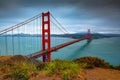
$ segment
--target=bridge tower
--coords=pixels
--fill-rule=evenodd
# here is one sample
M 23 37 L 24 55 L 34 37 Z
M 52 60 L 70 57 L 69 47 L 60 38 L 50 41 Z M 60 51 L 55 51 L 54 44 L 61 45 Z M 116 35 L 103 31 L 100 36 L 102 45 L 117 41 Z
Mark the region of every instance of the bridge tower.
M 48 53 L 42 56 L 43 63 L 44 62 L 50 62 L 51 58 L 51 53 L 49 52 L 51 48 L 50 44 L 51 45 L 50 41 L 51 43 L 50 38 L 50 12 L 46 12 L 48 13 L 42 13 L 42 50 L 45 51 L 43 50 L 48 50 Z
M 89 43 L 91 40 L 90 29 L 88 29 L 87 39 Z

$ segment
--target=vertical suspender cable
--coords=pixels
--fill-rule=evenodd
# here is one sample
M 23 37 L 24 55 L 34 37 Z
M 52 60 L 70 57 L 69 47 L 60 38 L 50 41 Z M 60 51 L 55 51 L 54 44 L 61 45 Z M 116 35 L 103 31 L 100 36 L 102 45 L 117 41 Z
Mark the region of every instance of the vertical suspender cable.
M 25 25 L 23 25 L 23 41 L 24 45 L 23 43 L 23 49 L 22 54 L 25 54 L 26 52 L 26 48 L 25 50 L 26 45 L 25 40 L 26 36 L 25 38 Z M 23 53 L 23 51 L 24 51 L 24 52 Z
M 2 51 L 1 47 L 2 48 L 0 44 L 0 56 L 2 56 L 1 49 Z M 0 34 L 0 36 L 0 43 L 2 39 L 1 36 Z
M 14 39 L 13 28 L 12 30 L 12 42 L 13 54 L 14 56 Z
M 40 42 L 39 48 L 41 48 L 40 51 L 42 48 L 40 45 L 42 45 L 42 22 L 40 17 L 39 20 L 40 21 L 38 21 L 40 25 L 39 28 L 40 26 L 40 32 L 39 30 L 40 36 L 39 37 L 40 41 L 38 42 Z
M 27 23 L 26 25 L 26 35 L 27 33 L 26 38 L 26 54 L 27 54 L 29 49 L 28 48 L 28 30 L 27 32 L 28 28 Z
M 6 47 L 6 55 L 8 55 L 8 49 L 7 38 L 7 33 L 6 31 L 5 39 L 6 43 L 5 41 L 6 45 L 5 44 Z
M 18 54 L 20 54 L 20 35 L 19 28 L 17 28 L 18 32 Z
M 36 37 L 37 33 L 37 25 L 36 27 L 37 23 L 37 18 L 35 21 L 35 53 L 37 49 L 37 35 Z
M 35 39 L 35 28 L 36 30 L 35 25 L 35 19 L 33 22 L 33 39 L 32 37 L 33 43 L 33 51 L 35 52 L 36 47 L 35 42 L 36 44 Z
M 30 44 L 29 42 L 30 46 L 30 52 L 32 52 L 31 45 L 32 45 L 31 42 L 31 32 L 29 32 L 29 38 L 30 36 L 29 40 Z M 30 27 L 30 31 L 32 28 L 31 27 L 31 23 L 29 25 Z
M 38 21 L 38 17 L 36 20 L 36 34 L 37 34 L 36 39 L 36 52 L 38 49 L 38 32 L 37 32 L 38 30 L 38 23 L 37 25 Z
M 25 31 L 26 37 L 25 35 L 26 39 L 25 41 L 26 49 L 26 55 L 27 53 L 27 49 L 28 51 L 27 46 L 27 23 L 25 26 Z
M 25 45 L 26 55 L 27 53 L 27 49 L 28 51 L 27 46 L 27 29 L 26 31 L 27 27 L 27 23 L 25 26 L 25 35 L 26 33 L 25 39 L 25 43 L 26 47 Z
M 34 21 L 32 21 L 32 29 L 31 33 L 32 31 L 31 37 L 32 35 L 31 39 L 32 43 L 31 42 L 32 54 L 34 50 L 33 46 L 34 44 L 33 43 L 35 42 L 33 42 L 34 30 Z

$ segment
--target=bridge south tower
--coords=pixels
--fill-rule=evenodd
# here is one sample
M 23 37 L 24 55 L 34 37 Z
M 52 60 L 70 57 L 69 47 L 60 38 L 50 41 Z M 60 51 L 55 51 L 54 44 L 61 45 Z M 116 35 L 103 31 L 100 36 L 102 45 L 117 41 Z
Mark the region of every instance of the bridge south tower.
M 51 54 L 50 51 L 51 47 L 50 44 L 51 46 L 50 35 L 50 12 L 46 12 L 48 13 L 42 13 L 42 51 L 48 50 L 48 53 L 44 55 L 43 55 L 42 59 L 43 57 L 43 62 L 50 62 L 51 58 Z

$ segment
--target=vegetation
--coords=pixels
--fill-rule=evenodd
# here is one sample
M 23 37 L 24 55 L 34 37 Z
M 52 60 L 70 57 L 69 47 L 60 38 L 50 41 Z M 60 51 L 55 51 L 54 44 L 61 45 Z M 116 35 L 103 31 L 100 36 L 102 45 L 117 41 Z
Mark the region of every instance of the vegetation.
M 120 70 L 120 65 L 116 66 L 113 66 L 114 69 Z
M 100 67 L 104 68 L 112 68 L 120 70 L 120 65 L 115 67 L 113 66 L 111 67 L 111 65 L 103 60 L 96 57 L 84 57 L 76 59 L 72 61 L 62 60 L 57 59 L 52 61 L 48 63 L 44 63 L 36 60 L 31 60 L 26 57 L 25 57 L 18 55 L 16 56 L 10 56 L 6 58 L 5 59 L 5 55 L 4 57 L 0 57 L 0 74 L 4 79 L 21 80 L 27 80 L 33 77 L 39 76 L 40 73 L 41 75 L 43 71 L 46 75 L 46 76 L 50 76 L 55 75 L 60 77 L 64 79 L 62 80 L 67 80 L 78 77 L 78 76 L 82 71 L 85 67 L 85 69 L 88 68 Z
M 78 58 L 74 60 L 73 61 L 79 64 L 84 63 L 86 64 L 86 67 L 84 68 L 90 68 L 99 67 L 106 68 L 110 68 L 110 64 L 106 62 L 102 59 L 95 57 L 87 56 L 89 57 L 84 57 Z
M 51 62 L 46 65 L 45 69 L 48 75 L 53 75 L 53 74 L 57 75 L 64 76 L 64 78 L 68 78 L 75 77 L 77 76 L 81 68 L 82 67 L 77 64 L 71 61 L 68 61 L 56 59 L 57 60 L 55 60 Z
M 11 58 L 7 60 L 1 62 L 0 68 L 1 76 L 2 74 L 4 78 L 9 78 L 17 80 L 27 80 L 31 77 L 29 76 L 34 76 L 32 75 L 37 73 L 37 69 L 36 65 L 32 62 L 30 62 L 28 58 L 20 56 L 19 54 L 18 56 L 9 57 Z

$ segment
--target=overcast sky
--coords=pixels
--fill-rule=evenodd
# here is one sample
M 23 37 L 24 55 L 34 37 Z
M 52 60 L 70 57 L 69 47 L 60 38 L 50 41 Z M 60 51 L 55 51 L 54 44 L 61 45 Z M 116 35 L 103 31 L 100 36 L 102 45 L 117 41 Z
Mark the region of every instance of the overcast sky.
M 0 30 L 7 28 L 29 18 L 38 14 L 44 12 L 50 11 L 55 18 L 68 30 L 71 32 L 84 32 L 89 28 L 93 31 L 91 32 L 106 33 L 119 33 L 120 35 L 120 0 L 0 0 Z

